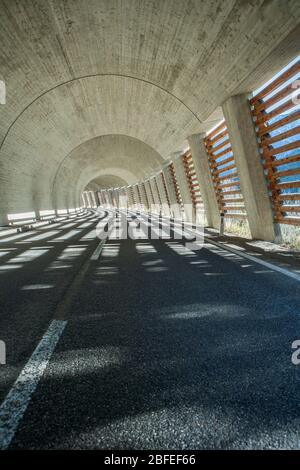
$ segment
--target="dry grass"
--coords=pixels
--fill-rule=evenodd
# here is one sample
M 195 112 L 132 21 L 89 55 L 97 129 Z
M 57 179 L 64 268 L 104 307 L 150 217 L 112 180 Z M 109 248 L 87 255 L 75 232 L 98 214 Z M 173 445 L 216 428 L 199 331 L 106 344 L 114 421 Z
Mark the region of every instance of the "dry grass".
M 296 250 L 300 250 L 300 227 L 289 225 L 281 224 L 280 226 L 282 237 L 282 244 L 287 247 Z
M 243 219 L 226 219 L 225 217 L 225 225 L 224 230 L 225 234 L 234 235 L 239 236 L 245 238 L 251 238 L 251 235 L 249 227 L 248 221 Z
M 282 242 L 279 244 L 293 250 L 300 250 L 300 227 L 289 225 L 281 224 L 280 227 L 282 238 Z M 230 219 L 225 219 L 225 234 L 231 235 L 235 235 L 244 238 L 251 238 L 251 235 L 248 223 L 246 220 Z

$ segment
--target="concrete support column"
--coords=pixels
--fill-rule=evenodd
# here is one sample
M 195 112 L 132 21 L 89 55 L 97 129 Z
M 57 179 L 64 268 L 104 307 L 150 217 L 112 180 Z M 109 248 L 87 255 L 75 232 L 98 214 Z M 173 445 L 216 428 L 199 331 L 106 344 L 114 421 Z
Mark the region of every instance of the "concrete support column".
M 181 152 L 177 152 L 171 155 L 174 166 L 177 180 L 179 186 L 183 204 L 184 204 L 185 217 L 188 222 L 193 222 L 194 216 L 195 211 L 194 210 L 192 199 L 186 175 Z
M 151 177 L 149 181 L 151 188 L 153 196 L 154 202 L 155 205 L 159 207 L 160 207 L 160 202 L 159 195 L 157 189 L 155 178 L 156 177 Z M 158 211 L 159 213 L 159 210 Z
M 97 206 L 100 206 L 101 205 L 100 192 L 98 191 L 96 191 L 95 194 Z
M 162 210 L 163 214 L 169 217 L 170 215 L 170 211 L 166 194 L 165 189 L 162 178 L 162 174 L 160 174 L 156 176 L 156 178 L 157 184 L 161 202 L 162 204 Z
M 0 213 L 0 226 L 4 226 L 8 225 L 8 221 L 7 214 L 3 213 Z
M 154 203 L 154 201 L 152 197 L 151 190 L 150 181 L 148 180 L 144 182 L 145 186 L 145 189 L 147 196 L 149 204 L 149 208 L 151 212 L 151 207 Z
M 91 205 L 92 208 L 96 208 L 97 206 L 96 202 L 95 193 L 94 191 L 89 191 L 89 193 Z
M 103 190 L 103 193 L 104 205 L 107 209 L 108 206 L 108 194 L 107 190 Z
M 104 191 L 102 190 L 101 189 L 100 194 L 100 195 L 101 204 L 104 208 L 105 204 Z
M 243 94 L 230 97 L 223 105 L 223 111 L 239 176 L 241 189 L 243 195 L 249 223 L 250 230 L 253 238 L 269 241 L 273 241 L 280 238 L 279 226 L 275 227 L 272 209 L 262 164 L 254 126 L 248 101 L 248 94 Z
M 100 198 L 102 207 L 103 206 L 105 206 L 106 202 L 104 194 L 104 193 L 103 189 L 100 193 Z
M 205 133 L 201 134 L 195 134 L 188 137 L 189 146 L 190 146 L 194 167 L 200 188 L 201 195 L 203 200 L 206 218 L 208 227 L 219 229 L 220 223 L 220 214 L 217 200 L 209 164 L 208 156 L 204 142 Z
M 85 193 L 87 201 L 87 207 L 90 208 L 92 207 L 91 196 L 90 198 L 90 193 L 91 192 L 87 191 Z
M 112 192 L 113 199 L 115 207 L 118 208 L 119 206 L 119 194 L 117 189 L 113 189 Z
M 128 198 L 128 208 L 131 209 L 132 209 L 133 205 L 132 190 L 132 186 L 128 186 L 126 189 L 127 194 Z
M 88 207 L 88 202 L 86 192 L 84 192 L 86 191 L 82 192 L 82 198 L 84 206 L 84 207 Z
M 141 196 L 142 202 L 143 205 L 145 210 L 149 210 L 149 205 L 148 200 L 144 187 L 143 183 L 139 183 L 139 191 Z
M 139 210 L 140 210 L 140 200 L 138 190 L 138 186 L 136 183 L 133 187 L 134 196 L 136 203 L 136 209 Z
M 124 187 L 120 188 L 119 189 L 119 204 L 120 208 L 125 209 L 126 209 L 127 205 L 126 203 L 127 201 L 127 192 L 126 192 Z
M 108 204 L 110 208 L 113 208 L 114 206 L 112 195 L 112 194 L 111 190 L 107 190 Z
M 91 208 L 92 208 L 92 200 L 90 191 L 87 191 L 86 194 L 88 203 L 88 207 Z

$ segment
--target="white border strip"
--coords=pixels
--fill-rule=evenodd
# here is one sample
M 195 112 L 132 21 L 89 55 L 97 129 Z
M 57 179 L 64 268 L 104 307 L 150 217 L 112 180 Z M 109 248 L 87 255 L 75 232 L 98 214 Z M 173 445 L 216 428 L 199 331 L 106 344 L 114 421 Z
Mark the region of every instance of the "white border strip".
M 12 441 L 19 425 L 23 417 L 30 402 L 32 396 L 45 370 L 62 333 L 67 323 L 66 321 L 57 320 L 53 320 L 33 353 L 6 397 L 0 408 L 0 449 L 3 450 L 7 449 Z
M 101 240 L 94 252 L 90 258 L 90 260 L 94 261 L 99 259 L 100 256 L 103 249 L 104 245 L 106 241 L 106 239 L 102 239 L 104 240 Z
M 205 241 L 235 254 L 249 260 L 268 268 L 269 269 L 278 272 L 295 280 L 300 281 L 300 275 L 271 263 L 260 259 L 236 249 L 229 247 L 226 245 L 215 241 L 205 235 Z

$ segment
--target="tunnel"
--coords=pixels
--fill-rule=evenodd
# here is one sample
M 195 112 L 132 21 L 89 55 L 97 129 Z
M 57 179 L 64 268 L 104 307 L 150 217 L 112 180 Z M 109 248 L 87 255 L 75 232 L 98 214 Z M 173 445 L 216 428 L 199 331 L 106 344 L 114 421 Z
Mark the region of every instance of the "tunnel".
M 298 450 L 300 441 L 300 85 L 300 0 L 0 0 L 0 450 L 98 450 L 106 463 L 138 466 L 144 463 L 194 465 L 201 451 Z

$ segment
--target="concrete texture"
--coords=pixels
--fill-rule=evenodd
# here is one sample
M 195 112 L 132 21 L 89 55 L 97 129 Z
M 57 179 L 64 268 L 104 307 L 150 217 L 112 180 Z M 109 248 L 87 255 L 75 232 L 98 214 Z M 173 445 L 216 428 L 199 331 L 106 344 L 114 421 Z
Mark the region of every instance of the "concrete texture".
M 143 184 L 141 182 L 139 185 L 139 192 L 141 197 L 142 203 L 144 207 L 144 210 L 148 210 L 149 208 L 149 204 L 145 188 Z
M 140 210 L 141 209 L 141 205 L 138 189 L 138 185 L 136 184 L 132 186 L 133 190 L 134 197 L 136 205 L 136 210 Z
M 156 176 L 156 180 L 162 206 L 162 213 L 167 216 L 170 216 L 170 211 L 166 193 L 162 178 L 162 173 L 160 173 Z
M 222 115 L 220 105 L 231 95 L 245 89 L 252 90 L 270 74 L 270 62 L 274 70 L 285 64 L 295 52 L 300 12 L 299 0 L 258 2 L 227 0 L 210 1 L 152 0 L 146 1 L 74 0 L 34 1 L 0 0 L 1 29 L 0 33 L 1 79 L 5 80 L 7 93 L 6 105 L 0 107 L 0 180 L 1 222 L 7 213 L 75 206 L 81 191 L 81 174 L 87 178 L 119 176 L 127 182 L 127 177 L 120 175 L 125 168 L 98 161 L 97 174 L 93 175 L 94 162 L 87 160 L 72 171 L 65 165 L 76 148 L 105 135 L 123 135 L 136 139 L 151 147 L 163 158 L 168 158 L 169 153 L 182 149 L 185 139 L 191 134 L 208 130 Z M 137 163 L 144 152 L 134 152 L 132 157 Z M 103 154 L 100 146 L 96 154 L 102 158 Z M 132 173 L 132 166 L 128 161 L 127 171 Z
M 155 204 L 154 198 L 153 198 L 151 190 L 150 182 L 149 180 L 145 180 L 144 182 L 145 186 L 145 190 L 147 195 L 147 198 L 149 202 L 149 209 L 151 209 L 151 207 L 154 203 Z
M 250 229 L 252 237 L 268 241 L 274 241 L 279 234 L 275 230 L 274 219 L 269 196 L 265 177 L 254 126 L 248 101 L 247 94 L 230 97 L 223 105 L 223 110 L 226 123 L 240 181 L 241 191 L 243 195 Z
M 220 214 L 217 201 L 210 168 L 206 149 L 203 140 L 206 134 L 195 134 L 187 138 L 190 146 L 194 167 L 199 184 L 201 194 L 204 205 L 205 215 L 206 215 L 207 225 L 214 228 L 219 229 L 220 223 Z
M 151 177 L 149 180 L 149 182 L 151 189 L 154 201 L 154 203 L 156 206 L 160 206 L 160 199 L 156 183 L 155 178 L 156 177 Z

